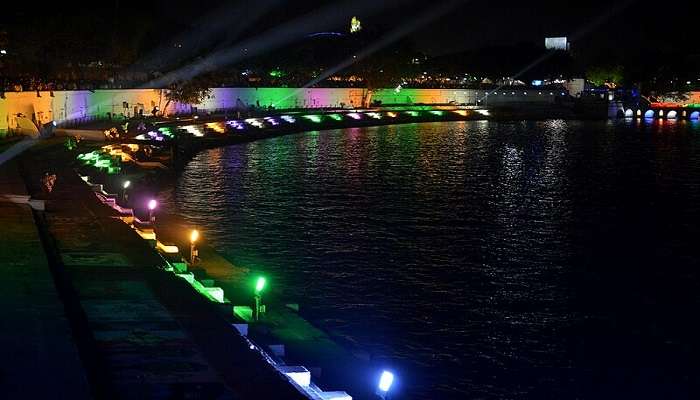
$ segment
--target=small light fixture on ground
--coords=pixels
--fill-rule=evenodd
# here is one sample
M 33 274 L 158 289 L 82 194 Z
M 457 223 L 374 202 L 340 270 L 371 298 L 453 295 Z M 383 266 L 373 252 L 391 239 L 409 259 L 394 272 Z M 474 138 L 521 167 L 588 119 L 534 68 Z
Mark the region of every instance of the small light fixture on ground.
M 254 318 L 257 322 L 259 320 L 260 314 L 264 312 L 261 298 L 261 294 L 266 284 L 266 277 L 258 277 L 255 287 L 255 296 L 254 294 L 255 302 Z
M 190 245 L 191 243 L 190 252 L 190 261 L 191 265 L 194 265 L 196 261 L 197 255 L 198 257 L 198 251 L 196 248 L 196 243 L 199 238 L 199 234 L 198 230 L 195 229 L 191 231 L 190 236 Z
M 394 381 L 394 377 L 393 373 L 385 370 L 383 370 L 379 380 L 377 389 L 376 393 L 381 399 L 386 399 L 389 391 Z
M 125 203 L 127 200 L 127 196 L 126 192 L 130 185 L 131 184 L 129 180 L 125 180 L 122 185 L 122 198 Z
M 151 224 L 155 224 L 155 219 L 154 210 L 155 210 L 157 206 L 157 202 L 155 199 L 151 199 L 148 203 L 149 217 Z

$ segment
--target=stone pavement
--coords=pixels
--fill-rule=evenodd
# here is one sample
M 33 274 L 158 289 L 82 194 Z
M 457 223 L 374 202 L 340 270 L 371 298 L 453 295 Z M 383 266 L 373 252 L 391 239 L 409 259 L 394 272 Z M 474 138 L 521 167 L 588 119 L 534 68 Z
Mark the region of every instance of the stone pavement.
M 91 397 L 88 382 L 62 301 L 58 294 L 29 205 L 6 202 L 0 199 L 0 293 L 0 306 L 3 310 L 0 322 L 0 392 L 3 399 L 51 398 L 56 399 L 87 399 Z M 0 196 L 28 196 L 15 162 L 0 165 Z
M 202 399 L 250 398 L 261 399 L 304 399 L 303 395 L 262 359 L 221 315 L 218 308 L 197 293 L 183 280 L 159 268 L 165 264 L 158 254 L 128 226 L 115 218 L 112 210 L 99 203 L 88 187 L 61 159 L 60 149 L 30 151 L 21 166 L 31 195 L 41 196 L 39 180 L 47 169 L 57 174 L 54 191 L 42 194 L 46 201 L 46 210 L 38 224 L 48 239 L 48 261 L 56 266 L 58 285 L 65 294 L 66 307 L 74 311 L 72 323 L 80 339 L 78 345 L 88 356 L 83 360 L 97 398 L 139 399 L 193 398 Z

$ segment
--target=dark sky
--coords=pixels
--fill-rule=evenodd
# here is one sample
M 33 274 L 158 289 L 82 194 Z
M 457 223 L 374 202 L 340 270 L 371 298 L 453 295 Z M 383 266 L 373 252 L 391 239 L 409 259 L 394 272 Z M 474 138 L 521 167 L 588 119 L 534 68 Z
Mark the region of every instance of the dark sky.
M 409 35 L 418 44 L 419 49 L 430 54 L 443 54 L 494 45 L 510 45 L 522 42 L 543 43 L 544 36 L 557 35 L 573 37 L 573 50 L 585 52 L 594 50 L 599 53 L 610 51 L 642 52 L 650 46 L 662 46 L 678 51 L 684 50 L 695 51 L 693 46 L 696 22 L 700 11 L 700 4 L 689 0 L 673 2 L 651 2 L 628 0 L 547 1 L 543 0 L 460 1 L 454 0 L 460 3 L 449 12 L 433 22 L 418 28 Z M 162 33 L 186 31 L 195 27 L 202 28 L 218 20 L 235 27 L 254 19 L 246 31 L 246 35 L 254 35 L 309 13 L 318 12 L 319 17 L 299 25 L 302 30 L 346 30 L 350 17 L 356 14 L 363 20 L 365 27 L 376 30 L 380 33 L 400 27 L 411 28 L 411 20 L 425 15 L 440 6 L 445 0 L 383 0 L 282 1 L 278 0 L 192 1 L 177 3 L 172 1 L 156 0 L 134 6 L 132 2 L 114 0 L 105 2 L 87 2 L 42 6 L 41 12 L 21 6 L 4 6 L 0 22 L 37 21 L 64 13 L 79 13 L 86 16 L 112 14 L 141 14 L 160 23 Z M 262 17 L 253 19 L 258 10 L 263 10 Z M 327 6 L 326 13 L 317 11 Z
M 492 45 L 506 45 L 524 41 L 542 43 L 545 36 L 574 36 L 574 43 L 585 49 L 591 46 L 600 47 L 616 47 L 623 46 L 631 50 L 642 50 L 650 43 L 659 43 L 679 49 L 692 43 L 700 10 L 700 4 L 689 0 L 664 3 L 628 0 L 588 0 L 584 1 L 518 0 L 471 1 L 463 0 L 451 11 L 431 24 L 419 28 L 411 35 L 419 44 L 422 50 L 432 53 L 441 53 L 465 50 Z M 354 4 L 367 3 L 370 10 L 358 13 L 366 26 L 386 30 L 394 28 L 434 9 L 443 0 L 405 0 L 373 1 L 357 0 L 348 3 Z M 337 1 L 279 1 L 277 6 L 271 7 L 268 17 L 258 22 L 258 28 L 264 28 L 320 8 L 324 5 L 333 4 L 343 23 L 336 29 L 347 29 L 346 24 L 353 12 L 344 6 L 345 2 Z M 202 12 L 201 3 L 191 1 L 189 6 L 174 7 L 166 1 L 160 8 L 172 19 L 178 19 L 183 23 L 188 23 L 192 16 Z M 237 1 L 246 9 L 254 9 L 260 5 L 259 1 Z

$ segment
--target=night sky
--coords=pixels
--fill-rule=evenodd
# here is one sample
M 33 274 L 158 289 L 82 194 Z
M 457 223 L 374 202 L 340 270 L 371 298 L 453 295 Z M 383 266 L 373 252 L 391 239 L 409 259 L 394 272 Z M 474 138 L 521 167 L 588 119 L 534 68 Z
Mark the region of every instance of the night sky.
M 118 30 L 126 21 L 137 18 L 153 25 L 144 47 L 151 50 L 177 33 L 192 36 L 192 32 L 216 31 L 215 37 L 220 49 L 246 39 L 256 38 L 266 31 L 309 15 L 303 22 L 296 23 L 299 39 L 308 33 L 318 31 L 347 31 L 350 17 L 356 15 L 361 19 L 366 30 L 372 30 L 377 38 L 397 28 L 406 28 L 405 38 L 413 43 L 416 49 L 432 56 L 456 53 L 492 46 L 509 46 L 527 44 L 543 45 L 545 36 L 569 36 L 574 54 L 582 59 L 613 64 L 626 59 L 641 59 L 666 53 L 698 53 L 695 20 L 700 13 L 700 4 L 694 2 L 650 3 L 638 0 L 612 0 L 564 1 L 530 0 L 476 1 L 460 0 L 434 1 L 398 0 L 296 1 L 262 0 L 223 1 L 191 2 L 180 4 L 171 1 L 157 0 L 134 7 L 131 3 L 117 0 L 110 2 L 90 2 L 42 6 L 41 12 L 16 5 L 5 5 L 0 20 L 2 25 L 32 22 L 35 27 L 67 16 L 92 20 L 99 18 L 108 21 L 105 29 Z M 455 3 L 451 9 L 431 21 L 414 27 L 413 21 L 427 15 L 445 3 Z
M 412 35 L 422 50 L 430 54 L 441 54 L 466 50 L 492 45 L 509 45 L 524 41 L 540 43 L 545 36 L 579 36 L 576 41 L 577 48 L 586 51 L 591 47 L 618 47 L 622 45 L 630 51 L 643 51 L 646 46 L 662 44 L 676 49 L 691 48 L 696 29 L 693 21 L 700 11 L 698 2 L 685 1 L 668 3 L 621 0 L 554 1 L 534 0 L 469 1 L 462 0 L 453 10 L 434 22 L 417 29 Z M 42 6 L 41 14 L 22 6 L 3 6 L 3 15 L 0 19 L 2 23 L 32 20 L 39 24 L 51 15 L 69 14 L 98 15 L 132 15 L 137 14 L 157 20 L 162 26 L 161 32 L 180 32 L 218 18 L 226 18 L 235 26 L 261 9 L 267 10 L 246 33 L 252 34 L 329 5 L 340 22 L 334 25 L 336 30 L 344 30 L 350 17 L 355 13 L 369 26 L 380 30 L 389 30 L 446 2 L 405 0 L 371 1 L 364 0 L 348 1 L 290 1 L 268 0 L 219 1 L 195 2 L 180 4 L 170 1 L 157 0 L 134 7 L 130 2 L 118 1 L 100 3 L 90 2 Z M 317 20 L 318 25 L 328 21 L 328 17 Z M 594 21 L 608 17 L 598 25 Z M 314 29 L 313 24 L 306 24 L 305 28 Z
M 545 36 L 576 36 L 578 50 L 588 51 L 592 48 L 616 48 L 624 45 L 626 51 L 642 51 L 649 45 L 669 47 L 675 52 L 686 47 L 690 50 L 696 34 L 695 22 L 700 12 L 700 5 L 696 2 L 686 1 L 667 3 L 652 3 L 636 0 L 597 0 L 575 1 L 528 0 L 474 1 L 462 0 L 453 10 L 434 22 L 418 29 L 411 35 L 422 50 L 429 54 L 443 54 L 494 45 L 510 45 L 522 42 L 542 43 Z M 389 0 L 368 2 L 370 10 L 358 13 L 366 25 L 385 30 L 391 29 L 429 11 L 442 1 Z M 258 28 L 272 25 L 320 8 L 329 3 L 322 1 L 276 1 L 265 18 L 259 21 Z M 192 2 L 188 5 L 174 6 L 164 0 L 158 8 L 169 17 L 185 25 L 192 22 L 191 16 L 203 13 L 200 3 Z M 361 0 L 349 2 L 336 1 L 332 3 L 344 24 L 336 26 L 338 30 L 347 29 L 346 24 L 353 11 L 344 5 L 365 3 Z M 254 10 L 262 2 L 246 0 L 233 3 L 244 5 L 243 10 Z

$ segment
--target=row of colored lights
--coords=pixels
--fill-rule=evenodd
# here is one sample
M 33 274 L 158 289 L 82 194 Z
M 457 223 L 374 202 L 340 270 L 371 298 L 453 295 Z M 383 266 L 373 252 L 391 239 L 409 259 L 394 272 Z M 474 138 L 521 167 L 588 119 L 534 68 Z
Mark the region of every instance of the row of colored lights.
M 643 116 L 647 119 L 651 119 L 656 117 L 663 118 L 665 115 L 667 119 L 675 119 L 679 117 L 679 113 L 681 118 L 687 117 L 692 120 L 696 120 L 700 119 L 700 111 L 696 111 L 692 112 L 688 115 L 687 111 L 683 110 L 679 112 L 675 110 L 669 110 L 666 114 L 663 109 L 658 110 L 658 115 L 654 110 L 650 109 L 645 112 Z M 630 109 L 625 112 L 625 118 L 631 118 L 635 116 L 635 112 Z M 636 111 L 636 116 L 640 118 L 642 117 L 642 113 L 640 109 Z
M 189 271 L 186 260 L 182 258 L 181 262 L 171 262 L 165 259 L 167 265 L 166 270 L 171 272 L 176 276 L 184 280 L 198 293 L 212 302 L 223 304 L 230 303 L 221 287 L 205 286 L 195 278 L 193 273 Z M 248 342 L 250 349 L 259 351 L 266 361 L 281 373 L 285 375 L 307 393 L 312 394 L 324 393 L 320 388 L 311 382 L 308 370 L 303 367 L 298 367 L 291 372 L 280 367 L 278 363 L 270 357 L 258 346 L 245 336 L 244 337 Z M 156 240 L 156 250 L 167 256 L 179 254 L 179 247 L 172 245 L 165 245 L 158 241 L 155 232 L 155 213 L 158 203 L 156 199 L 150 199 L 146 205 L 149 212 L 149 216 L 152 232 L 143 232 L 133 224 L 129 226 L 145 239 Z M 384 369 L 380 374 L 375 392 L 381 399 L 386 399 L 395 379 L 393 372 Z M 262 299 L 263 292 L 266 288 L 267 280 L 264 276 L 258 276 L 255 281 L 254 288 L 254 294 L 256 309 L 253 320 L 257 321 L 261 313 Z M 200 238 L 200 232 L 195 229 L 190 231 L 189 237 L 190 245 L 190 266 L 194 265 L 198 253 L 196 245 Z M 130 185 L 130 181 L 126 180 L 122 186 L 125 191 Z
M 304 114 L 299 117 L 310 121 L 314 123 L 321 123 L 324 118 L 336 121 L 341 121 L 346 118 L 350 118 L 354 120 L 360 120 L 364 118 L 368 118 L 380 120 L 386 117 L 393 118 L 397 118 L 401 113 L 413 117 L 418 117 L 422 111 L 410 111 L 388 112 L 382 113 L 378 112 L 370 111 L 366 112 L 333 113 L 327 114 Z M 263 118 L 250 118 L 243 121 L 244 122 L 233 120 L 225 123 L 235 129 L 241 130 L 245 129 L 246 124 L 255 128 L 263 128 L 267 125 L 276 126 L 283 122 L 292 124 L 297 122 L 297 118 L 289 115 L 283 115 L 277 118 L 268 116 Z M 442 116 L 451 111 L 436 110 L 427 111 L 427 113 L 438 116 Z M 453 110 L 452 112 L 463 117 L 468 115 L 468 110 Z M 220 132 L 220 130 L 214 129 L 216 123 L 210 123 L 205 125 Z
M 91 152 L 78 154 L 77 159 L 82 161 L 83 165 L 93 166 L 98 169 L 103 170 L 110 174 L 118 174 L 121 170 L 119 163 L 122 157 L 104 153 L 104 152 L 95 150 Z
M 671 102 L 653 102 L 655 103 L 651 103 L 651 108 L 700 108 L 700 103 L 690 103 L 686 104 Z
M 162 127 L 157 130 L 136 136 L 136 140 L 150 140 L 161 141 L 174 138 L 174 134 L 173 129 L 181 129 L 195 137 L 205 137 L 205 128 L 213 131 L 219 134 L 225 134 L 227 131 L 227 126 L 235 130 L 243 130 L 250 128 L 263 129 L 267 127 L 275 127 L 284 124 L 294 124 L 298 122 L 298 117 L 316 123 L 321 123 L 324 118 L 336 121 L 342 121 L 346 118 L 357 120 L 361 120 L 367 118 L 378 120 L 385 118 L 397 118 L 401 114 L 413 117 L 418 117 L 421 113 L 425 113 L 437 116 L 442 116 L 450 112 L 465 117 L 470 113 L 466 110 L 436 110 L 422 111 L 410 110 L 408 111 L 401 111 L 377 112 L 373 111 L 340 113 L 318 114 L 305 114 L 297 117 L 290 115 L 282 115 L 277 117 L 269 116 L 258 118 L 248 118 L 244 120 L 229 120 L 225 122 L 210 122 L 203 125 L 184 125 L 174 128 L 166 127 Z M 483 115 L 489 115 L 483 110 L 476 110 Z
M 187 262 L 183 259 L 177 262 L 171 262 L 164 259 L 167 265 L 166 270 L 189 283 L 194 290 L 204 297 L 213 302 L 223 304 L 229 302 L 222 288 L 213 286 L 206 286 L 195 279 L 194 275 L 188 271 Z M 157 199 L 150 199 L 146 204 L 149 214 L 150 232 L 142 230 L 126 219 L 121 219 L 126 223 L 142 237 L 156 242 L 156 250 L 167 255 L 179 254 L 180 250 L 177 246 L 164 244 L 158 241 L 155 232 L 155 214 L 158 204 Z M 307 393 L 318 393 L 323 391 L 311 383 L 308 378 L 300 377 L 298 371 L 291 373 L 280 369 L 276 362 L 260 350 L 265 357 L 275 368 L 304 389 L 308 388 Z M 382 399 L 386 399 L 395 381 L 394 373 L 388 370 L 382 370 L 374 393 Z M 257 304 L 262 304 L 261 296 L 266 287 L 267 281 L 264 276 L 258 276 L 255 281 L 254 294 Z M 191 264 L 194 265 L 197 252 L 196 245 L 200 238 L 200 232 L 195 229 L 190 231 L 189 237 L 191 249 Z M 90 161 L 103 159 L 105 153 L 94 151 L 89 153 L 79 154 L 78 159 Z M 121 213 L 127 212 L 133 219 L 133 209 L 122 209 L 113 202 L 104 204 L 113 207 Z M 130 180 L 125 180 L 121 186 L 125 192 L 131 185 Z M 247 339 L 251 350 L 255 350 L 259 348 Z M 89 184 L 89 177 L 81 177 Z M 301 371 L 308 371 L 303 366 Z

